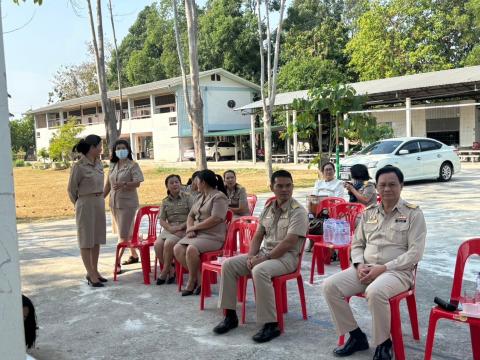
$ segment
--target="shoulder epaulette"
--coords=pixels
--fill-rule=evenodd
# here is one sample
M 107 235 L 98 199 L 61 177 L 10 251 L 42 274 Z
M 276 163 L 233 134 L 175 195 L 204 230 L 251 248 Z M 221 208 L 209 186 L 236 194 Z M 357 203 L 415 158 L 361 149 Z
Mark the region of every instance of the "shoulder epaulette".
M 366 208 L 365 210 L 371 209 L 377 206 L 377 204 L 375 203 L 373 204 L 372 204 L 367 207 Z
M 409 203 L 405 203 L 405 205 L 407 208 L 414 209 L 418 208 L 418 205 L 413 204 Z

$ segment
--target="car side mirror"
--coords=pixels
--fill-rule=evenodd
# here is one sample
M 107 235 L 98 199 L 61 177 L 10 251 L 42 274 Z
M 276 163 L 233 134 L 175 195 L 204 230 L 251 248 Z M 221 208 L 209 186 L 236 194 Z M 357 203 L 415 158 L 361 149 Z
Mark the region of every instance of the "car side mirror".
M 401 149 L 403 150 L 399 150 L 398 154 L 400 155 L 404 155 L 409 154 L 409 151 L 405 149 Z

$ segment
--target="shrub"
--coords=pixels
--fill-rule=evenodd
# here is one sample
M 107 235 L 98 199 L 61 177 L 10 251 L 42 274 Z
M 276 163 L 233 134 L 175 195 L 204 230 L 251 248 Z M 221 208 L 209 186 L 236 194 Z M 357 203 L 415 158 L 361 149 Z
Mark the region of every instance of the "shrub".
M 16 167 L 24 167 L 25 165 L 25 161 L 23 160 L 17 159 L 19 160 L 15 160 L 14 165 Z

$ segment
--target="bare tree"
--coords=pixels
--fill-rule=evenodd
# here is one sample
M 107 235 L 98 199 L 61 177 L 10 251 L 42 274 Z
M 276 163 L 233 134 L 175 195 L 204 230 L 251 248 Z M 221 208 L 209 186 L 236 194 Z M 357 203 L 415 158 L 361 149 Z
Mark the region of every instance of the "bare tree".
M 115 52 L 116 53 L 117 77 L 119 96 L 120 109 L 119 113 L 118 122 L 118 135 L 121 135 L 122 127 L 123 105 L 122 93 L 121 74 L 121 69 L 120 58 L 118 50 L 113 14 L 112 6 L 112 2 L 113 1 L 109 0 L 108 5 L 109 10 L 113 36 Z
M 105 62 L 104 43 L 102 17 L 101 6 L 101 0 L 97 0 L 96 4 L 97 26 L 97 33 L 95 30 L 95 24 L 90 0 L 87 0 L 90 25 L 92 36 L 92 43 L 94 50 L 97 70 L 98 84 L 101 100 L 102 109 L 104 116 L 104 121 L 106 129 L 106 136 L 109 147 L 111 148 L 118 137 L 119 133 L 116 126 L 116 120 L 113 103 L 108 97 L 107 90 L 107 82 L 105 68 Z
M 177 50 L 182 76 L 184 99 L 189 121 L 192 127 L 192 133 L 197 169 L 207 169 L 204 135 L 203 114 L 203 103 L 200 91 L 197 38 L 198 28 L 198 22 L 196 5 L 194 0 L 185 0 L 185 11 L 187 27 L 190 77 L 190 85 L 188 86 L 187 76 L 185 67 L 182 47 L 179 28 L 179 18 L 177 4 L 177 0 L 172 0 L 174 12 L 174 26 Z
M 258 26 L 260 51 L 261 73 L 260 81 L 263 116 L 264 136 L 265 158 L 265 164 L 268 180 L 271 178 L 272 172 L 272 131 L 271 133 L 272 117 L 276 94 L 277 82 L 278 64 L 280 48 L 280 42 L 285 4 L 285 0 L 281 0 L 280 5 L 280 15 L 276 33 L 276 37 L 273 61 L 273 68 L 272 70 L 271 41 L 271 34 L 269 17 L 271 4 L 271 0 L 264 0 L 265 12 L 266 39 L 264 39 L 263 30 L 263 24 L 261 12 L 261 0 L 257 0 L 257 6 Z M 265 88 L 265 61 L 267 64 L 267 84 Z M 267 56 L 265 60 L 265 48 Z

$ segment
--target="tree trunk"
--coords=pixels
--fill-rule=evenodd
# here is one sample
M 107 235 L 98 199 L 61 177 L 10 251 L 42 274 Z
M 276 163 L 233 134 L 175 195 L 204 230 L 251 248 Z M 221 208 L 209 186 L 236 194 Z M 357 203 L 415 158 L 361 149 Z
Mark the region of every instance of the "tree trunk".
M 183 59 L 183 54 L 178 24 L 178 17 L 177 0 L 172 0 L 174 12 L 174 26 L 178 57 L 182 74 L 183 91 L 185 100 L 185 104 L 189 121 L 192 127 L 192 133 L 196 162 L 196 167 L 200 170 L 207 169 L 204 135 L 203 114 L 203 102 L 201 96 L 199 81 L 198 48 L 197 50 L 197 36 L 198 22 L 194 0 L 185 0 L 185 6 L 187 25 L 188 37 L 189 55 L 190 75 L 191 99 L 189 94 L 185 66 Z
M 117 119 L 118 125 L 118 136 L 120 136 L 122 131 L 123 104 L 122 94 L 121 73 L 121 67 L 120 60 L 117 43 L 116 36 L 114 21 L 113 17 L 112 4 L 111 0 L 109 0 L 108 7 L 110 12 L 110 16 L 112 28 L 112 31 L 116 56 L 117 74 L 117 79 L 119 94 L 120 110 L 118 120 Z M 116 117 L 116 107 L 114 107 L 114 113 Z
M 104 116 L 104 120 L 106 131 L 106 137 L 109 148 L 112 148 L 118 137 L 118 134 L 116 124 L 116 119 L 113 112 L 112 100 L 108 99 L 107 91 L 107 86 L 105 69 L 104 48 L 103 29 L 101 7 L 101 0 L 97 0 L 97 22 L 98 44 L 97 41 L 97 35 L 95 31 L 95 28 L 92 9 L 90 0 L 87 0 L 91 31 L 92 35 L 92 41 L 95 53 L 96 66 L 97 70 L 98 85 L 101 98 L 102 109 Z

